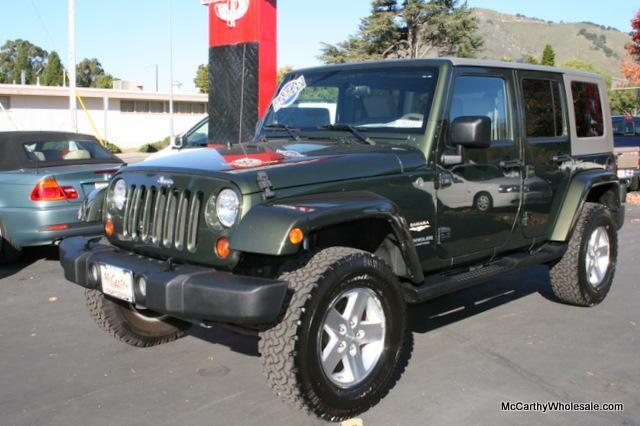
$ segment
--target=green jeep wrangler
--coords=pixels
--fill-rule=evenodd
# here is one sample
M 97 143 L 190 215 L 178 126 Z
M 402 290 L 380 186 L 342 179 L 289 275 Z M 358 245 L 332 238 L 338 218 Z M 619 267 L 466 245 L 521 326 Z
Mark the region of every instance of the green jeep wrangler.
M 330 66 L 291 72 L 283 82 L 253 140 L 187 151 L 122 169 L 103 192 L 94 194 L 81 211 L 87 221 L 103 220 L 106 239 L 72 238 L 60 244 L 61 260 L 67 279 L 85 288 L 88 307 L 97 324 L 115 338 L 140 348 L 177 340 L 192 323 L 207 327 L 217 323 L 260 335 L 259 348 L 267 381 L 279 397 L 324 419 L 335 421 L 355 416 L 376 404 L 398 380 L 411 352 L 411 331 L 407 323 L 406 304 L 423 302 L 534 264 L 549 265 L 552 290 L 560 301 L 581 307 L 601 303 L 611 288 L 616 264 L 617 232 L 624 222 L 624 190 L 617 179 L 606 85 L 599 76 L 578 71 L 519 64 L 461 59 L 430 59 Z

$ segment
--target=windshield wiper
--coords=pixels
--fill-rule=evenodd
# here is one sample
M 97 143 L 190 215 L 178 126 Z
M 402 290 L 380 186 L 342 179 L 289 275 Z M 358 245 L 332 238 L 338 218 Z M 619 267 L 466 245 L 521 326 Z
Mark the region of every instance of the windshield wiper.
M 376 145 L 375 141 L 369 137 L 364 135 L 360 130 L 353 126 L 348 124 L 331 124 L 329 125 L 320 126 L 319 129 L 323 130 L 342 131 L 348 131 L 353 135 L 360 141 L 366 144 L 371 145 Z
M 263 129 L 270 130 L 285 130 L 288 134 L 293 140 L 298 141 L 300 140 L 300 129 L 296 128 L 293 128 L 285 124 L 269 124 L 271 125 L 267 125 L 263 126 Z

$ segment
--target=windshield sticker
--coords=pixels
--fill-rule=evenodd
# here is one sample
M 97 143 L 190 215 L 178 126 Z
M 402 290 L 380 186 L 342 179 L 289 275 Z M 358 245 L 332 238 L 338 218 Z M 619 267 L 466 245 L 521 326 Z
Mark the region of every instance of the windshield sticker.
M 279 93 L 275 98 L 272 103 L 273 109 L 275 113 L 281 109 L 286 108 L 292 105 L 298 98 L 301 93 L 306 87 L 306 82 L 304 76 L 300 76 L 300 77 L 289 82 L 284 85 Z

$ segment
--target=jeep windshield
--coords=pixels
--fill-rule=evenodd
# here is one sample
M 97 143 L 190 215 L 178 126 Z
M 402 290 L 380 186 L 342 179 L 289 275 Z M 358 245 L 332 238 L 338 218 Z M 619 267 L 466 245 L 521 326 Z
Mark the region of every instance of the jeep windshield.
M 355 137 L 353 130 L 370 134 L 375 132 L 386 133 L 410 133 L 414 134 L 423 132 L 431 109 L 438 73 L 437 68 L 396 67 L 381 66 L 362 69 L 331 69 L 289 74 L 281 86 L 270 107 L 259 136 L 266 138 L 283 135 L 285 127 L 296 130 L 300 137 L 318 137 L 317 132 L 337 132 Z

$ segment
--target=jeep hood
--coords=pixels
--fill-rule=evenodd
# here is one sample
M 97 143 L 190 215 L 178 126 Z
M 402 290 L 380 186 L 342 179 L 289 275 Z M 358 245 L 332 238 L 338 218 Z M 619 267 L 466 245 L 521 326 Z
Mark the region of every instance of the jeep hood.
M 175 174 L 199 175 L 220 178 L 234 182 L 244 195 L 261 191 L 257 182 L 258 172 L 266 172 L 274 190 L 306 185 L 396 174 L 425 162 L 422 152 L 410 146 L 400 146 L 382 145 L 373 146 L 332 141 L 308 141 L 275 142 L 237 145 L 232 147 L 212 146 L 207 148 L 185 149 L 173 155 L 147 160 L 124 170 L 170 175 Z

